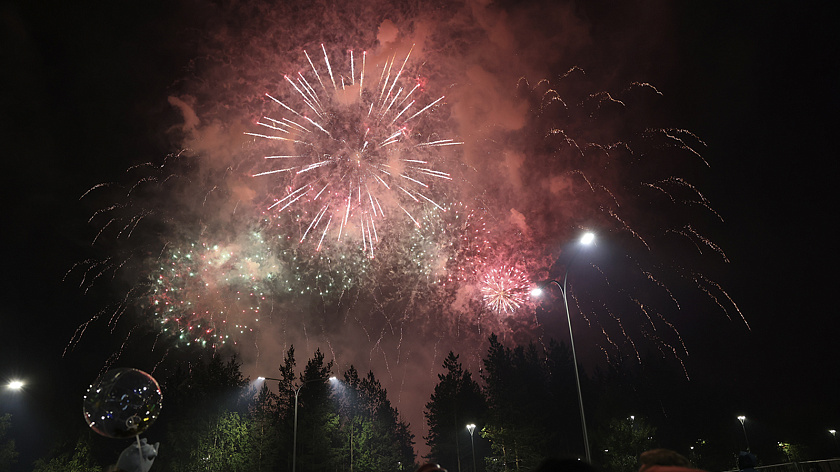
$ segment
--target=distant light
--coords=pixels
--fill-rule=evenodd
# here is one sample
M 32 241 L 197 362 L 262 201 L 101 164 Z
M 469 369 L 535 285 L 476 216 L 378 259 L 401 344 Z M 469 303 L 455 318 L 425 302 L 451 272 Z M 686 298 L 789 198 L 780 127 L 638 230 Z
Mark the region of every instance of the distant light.
M 829 432 L 829 433 L 835 436 L 836 436 L 836 430 L 832 429 L 831 429 L 827 431 Z
M 24 387 L 24 382 L 19 380 L 12 380 L 7 384 L 7 388 L 8 388 L 12 390 L 20 390 Z
M 587 232 L 582 235 L 580 239 L 580 243 L 584 245 L 589 245 L 593 243 L 595 238 L 595 234 L 591 232 Z
M 258 381 L 264 381 L 265 379 L 265 377 L 259 376 L 257 378 Z
M 543 289 L 537 286 L 532 289 L 530 293 L 532 297 L 537 298 L 541 297 L 543 293 Z
M 475 424 L 467 424 L 466 427 L 472 436 L 474 429 L 475 431 L 476 426 Z
M 336 376 L 330 376 L 329 379 L 330 382 L 334 382 L 338 380 Z
M 737 419 L 743 424 L 745 422 L 746 418 L 745 416 L 738 416 Z

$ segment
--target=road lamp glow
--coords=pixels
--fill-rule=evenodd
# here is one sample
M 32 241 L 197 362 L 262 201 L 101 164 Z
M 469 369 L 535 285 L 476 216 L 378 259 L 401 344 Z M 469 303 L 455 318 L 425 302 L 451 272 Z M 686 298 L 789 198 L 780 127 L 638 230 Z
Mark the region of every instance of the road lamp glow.
M 748 438 L 747 433 L 745 427 L 745 423 L 746 417 L 742 415 L 737 417 L 737 418 L 740 422 L 742 426 L 742 429 L 744 433 L 746 444 L 746 451 L 749 452 L 750 450 Z
M 549 281 L 547 285 L 553 284 L 561 291 L 568 322 L 570 337 L 570 343 L 573 359 L 576 384 L 580 414 L 582 431 L 586 460 L 590 463 L 592 462 L 587 430 L 583 403 L 581 389 L 580 379 L 573 334 L 571 319 L 567 297 L 567 283 L 569 270 L 577 254 L 577 252 L 568 263 L 562 281 L 554 280 Z M 593 232 L 585 232 L 578 241 L 581 246 L 589 246 L 594 242 L 595 236 Z M 531 294 L 534 297 L 542 296 L 543 288 L 538 286 L 532 289 Z
M 476 468 L 475 453 L 473 435 L 476 425 L 474 424 L 469 424 L 465 426 L 468 430 L 470 434 L 471 440 L 472 453 L 473 465 L 473 472 L 476 472 Z
M 11 390 L 15 390 L 17 391 L 21 390 L 24 386 L 25 385 L 23 381 L 19 380 L 12 380 L 7 384 L 7 388 Z

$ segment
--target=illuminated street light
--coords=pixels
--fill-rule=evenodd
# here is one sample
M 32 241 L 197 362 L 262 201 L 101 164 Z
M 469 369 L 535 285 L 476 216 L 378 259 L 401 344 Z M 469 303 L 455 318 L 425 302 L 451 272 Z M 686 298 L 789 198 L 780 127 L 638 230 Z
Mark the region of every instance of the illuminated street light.
M 748 438 L 747 433 L 745 427 L 745 423 L 746 417 L 742 415 L 737 417 L 737 418 L 740 422 L 741 423 L 745 438 L 746 444 L 746 451 L 749 452 L 750 450 Z
M 17 391 L 22 390 L 25 384 L 23 381 L 19 380 L 12 380 L 7 384 L 6 388 L 11 390 L 15 390 Z
M 558 280 L 552 280 L 547 283 L 552 284 L 556 286 L 561 292 L 567 317 L 570 335 L 570 344 L 573 357 L 575 375 L 583 438 L 586 461 L 591 463 L 591 456 L 586 425 L 580 382 L 579 371 L 577 362 L 570 314 L 567 296 L 567 281 L 570 267 L 574 261 L 574 256 L 566 266 L 566 270 L 561 284 Z M 595 236 L 593 232 L 586 232 L 580 237 L 579 244 L 582 246 L 589 246 L 594 242 Z M 542 288 L 536 288 L 531 291 L 532 296 L 539 297 L 542 293 Z
M 476 425 L 474 424 L 468 424 L 466 426 L 470 434 L 471 440 L 472 451 L 473 467 L 473 472 L 476 472 L 476 468 L 475 453 L 473 435 Z
M 298 407 L 298 399 L 300 391 L 305 385 L 311 382 L 327 380 L 333 382 L 337 380 L 335 376 L 331 376 L 329 377 L 312 379 L 302 382 L 298 387 L 293 389 L 295 396 L 294 410 L 293 443 L 293 449 L 292 472 L 295 472 L 296 468 L 296 447 L 297 429 Z M 262 377 L 258 377 L 259 380 L 272 380 L 282 382 L 285 380 L 276 378 Z

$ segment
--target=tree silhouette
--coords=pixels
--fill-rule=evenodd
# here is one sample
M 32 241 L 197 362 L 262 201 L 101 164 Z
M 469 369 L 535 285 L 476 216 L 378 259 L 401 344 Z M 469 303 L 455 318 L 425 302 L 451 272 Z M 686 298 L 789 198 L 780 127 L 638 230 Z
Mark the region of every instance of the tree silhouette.
M 443 364 L 446 373 L 438 375 L 439 379 L 430 400 L 426 405 L 425 415 L 429 426 L 429 433 L 425 439 L 430 448 L 430 459 L 439 463 L 450 471 L 471 470 L 469 434 L 466 429 L 466 424 L 473 423 L 480 430 L 484 422 L 484 417 L 487 408 L 485 398 L 478 384 L 473 380 L 470 372 L 463 369 L 457 355 L 450 351 Z

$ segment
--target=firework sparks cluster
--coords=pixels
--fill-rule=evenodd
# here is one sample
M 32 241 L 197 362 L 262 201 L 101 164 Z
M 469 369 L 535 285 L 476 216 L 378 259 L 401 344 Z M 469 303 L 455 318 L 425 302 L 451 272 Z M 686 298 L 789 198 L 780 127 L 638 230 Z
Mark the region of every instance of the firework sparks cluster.
M 250 251 L 249 248 L 263 246 L 256 233 L 253 242 L 246 247 L 234 244 L 226 245 L 193 244 L 186 250 L 175 249 L 162 258 L 158 274 L 152 274 L 149 298 L 149 308 L 162 326 L 164 332 L 174 330 L 182 342 L 189 344 L 193 342 L 214 347 L 232 340 L 235 344 L 239 334 L 253 331 L 253 326 L 258 323 L 266 296 L 273 288 L 272 283 L 277 277 L 278 268 L 276 261 L 272 261 L 265 251 Z
M 505 313 L 514 312 L 526 303 L 533 285 L 528 275 L 512 267 L 504 267 L 500 269 L 492 269 L 486 274 L 482 283 L 481 291 L 487 306 L 495 311 Z
M 705 145 L 689 131 L 645 125 L 648 121 L 633 113 L 663 95 L 650 84 L 634 83 L 613 94 L 592 88 L 580 68 L 532 87 L 526 79 L 506 83 L 503 102 L 519 124 L 500 126 L 488 122 L 498 103 L 482 96 L 482 75 L 473 69 L 457 74 L 446 70 L 444 39 L 433 35 L 423 45 L 396 41 L 360 51 L 326 43 L 287 54 L 280 74 L 275 62 L 256 72 L 244 65 L 235 71 L 254 80 L 243 100 L 195 110 L 214 125 L 192 125 L 189 144 L 224 136 L 236 145 L 222 146 L 224 157 L 204 157 L 202 145 L 170 157 L 162 164 L 130 168 L 123 184 L 95 186 L 85 198 L 108 202 L 90 217 L 98 229 L 92 241 L 108 255 L 79 265 L 84 289 L 103 279 L 132 281 L 124 296 L 80 326 L 74 344 L 91 322 L 110 310 L 113 325 L 126 313 L 182 344 L 212 348 L 247 345 L 261 336 L 318 338 L 336 346 L 342 331 L 361 331 L 371 352 L 403 348 L 407 333 L 435 331 L 436 337 L 477 344 L 491 332 L 519 340 L 542 338 L 549 317 L 558 311 L 557 300 L 538 301 L 529 296 L 535 284 L 560 276 L 576 261 L 568 298 L 588 329 L 602 337 L 598 345 L 609 361 L 628 352 L 639 358 L 639 342 L 650 341 L 666 354 L 681 359 L 688 355 L 673 316 L 682 310 L 674 284 L 688 283 L 731 317 L 743 317 L 724 289 L 692 264 L 694 254 L 728 260 L 720 247 L 703 235 L 699 221 L 721 219 L 701 192 L 678 173 L 687 166 L 708 167 L 698 150 Z M 612 251 L 611 259 L 577 258 L 567 243 L 585 228 L 598 232 L 600 247 Z M 246 126 L 223 133 L 213 127 L 228 106 Z M 282 56 L 278 51 L 243 51 L 242 65 L 258 62 L 252 58 Z M 181 99 L 173 101 L 186 110 L 191 106 Z
M 406 216 L 419 228 L 414 208 L 426 204 L 443 211 L 441 205 L 435 201 L 431 180 L 452 180 L 449 173 L 434 169 L 433 161 L 440 160 L 436 148 L 462 144 L 451 139 L 423 135 L 424 128 L 414 124 L 422 120 L 422 115 L 440 103 L 442 96 L 424 105 L 417 104 L 424 94 L 420 79 L 406 79 L 410 50 L 400 61 L 394 54 L 387 60 L 377 75 L 368 69 L 367 53 L 363 51 L 358 65 L 353 50 L 349 51 L 349 76 L 335 76 L 326 48 L 321 44 L 325 71 L 319 72 L 308 53 L 303 51 L 310 69 L 294 78 L 283 76 L 294 95 L 287 101 L 265 94 L 282 114 L 277 117 L 265 116 L 258 122 L 269 134 L 250 132 L 245 134 L 279 143 L 274 154 L 265 156 L 266 160 L 276 162 L 271 169 L 256 173 L 254 177 L 282 175 L 286 178 L 277 187 L 281 192 L 266 209 L 280 212 L 292 208 L 301 208 L 292 216 L 306 225 L 300 240 L 315 239 L 317 249 L 321 248 L 330 232 L 338 244 L 343 238 L 359 241 L 362 249 L 373 259 L 383 228 L 376 223 L 400 215 Z M 291 101 L 300 102 L 298 106 L 290 106 Z M 289 223 L 280 221 L 278 227 Z

